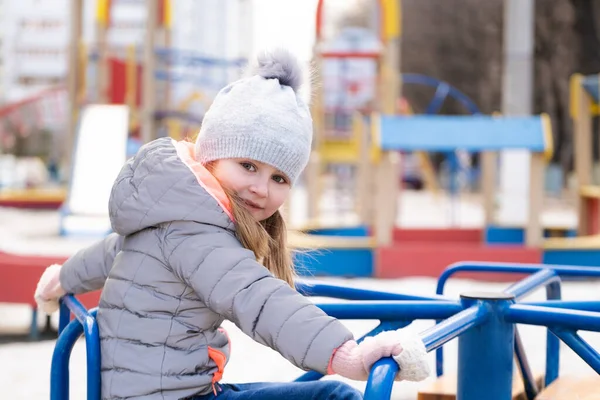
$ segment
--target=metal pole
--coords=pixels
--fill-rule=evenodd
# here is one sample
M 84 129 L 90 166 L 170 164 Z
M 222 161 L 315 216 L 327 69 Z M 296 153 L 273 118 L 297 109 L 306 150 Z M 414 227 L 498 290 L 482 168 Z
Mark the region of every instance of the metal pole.
M 508 115 L 529 115 L 532 111 L 533 63 L 534 41 L 535 4 L 534 0 L 504 0 L 504 56 L 502 112 Z
M 504 0 L 504 51 L 503 79 L 502 94 L 502 113 L 507 116 L 530 115 L 532 110 L 533 63 L 534 45 L 534 16 L 535 5 L 534 0 Z M 522 223 L 527 221 L 530 186 L 529 181 L 529 174 L 522 173 L 529 170 L 531 156 L 528 152 L 520 150 L 508 150 L 500 152 L 500 191 L 502 198 L 499 209 L 500 219 L 510 223 Z
M 514 333 L 514 324 L 504 321 L 502 310 L 514 302 L 514 295 L 502 293 L 492 293 L 474 292 L 461 294 L 462 301 L 468 306 L 478 303 L 490 311 L 486 322 L 463 333 L 458 339 L 458 371 L 457 400 L 476 400 L 480 399 L 495 400 L 512 400 Z

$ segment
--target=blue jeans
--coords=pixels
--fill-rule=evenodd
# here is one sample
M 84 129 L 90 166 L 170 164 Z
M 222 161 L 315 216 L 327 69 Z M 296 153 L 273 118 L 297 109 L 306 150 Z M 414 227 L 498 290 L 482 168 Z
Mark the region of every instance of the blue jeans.
M 206 395 L 194 397 L 194 400 L 273 400 L 277 399 L 294 400 L 363 400 L 363 393 L 342 382 L 329 380 L 325 381 L 317 380 L 318 381 L 298 382 L 266 383 L 230 384 L 217 384 L 217 396 L 212 393 Z

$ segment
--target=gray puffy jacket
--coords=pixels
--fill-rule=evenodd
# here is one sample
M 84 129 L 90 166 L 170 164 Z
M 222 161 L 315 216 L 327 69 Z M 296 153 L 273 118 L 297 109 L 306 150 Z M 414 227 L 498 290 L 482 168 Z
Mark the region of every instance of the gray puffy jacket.
M 77 294 L 103 288 L 98 311 L 102 357 L 102 399 L 178 399 L 211 392 L 221 376 L 229 355 L 229 339 L 220 326 L 224 318 L 232 321 L 244 332 L 258 342 L 274 349 L 299 368 L 325 373 L 334 349 L 353 337 L 344 325 L 324 313 L 308 299 L 299 294 L 282 281 L 273 277 L 236 238 L 224 195 L 210 174 L 193 159 L 193 145 L 162 138 L 145 145 L 122 169 L 113 187 L 109 204 L 109 212 L 114 233 L 92 247 L 80 251 L 63 264 L 60 280 L 66 292 Z

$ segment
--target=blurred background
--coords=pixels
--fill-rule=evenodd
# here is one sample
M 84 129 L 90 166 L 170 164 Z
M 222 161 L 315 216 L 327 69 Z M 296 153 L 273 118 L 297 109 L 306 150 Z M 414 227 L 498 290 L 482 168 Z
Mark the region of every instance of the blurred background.
M 13 388 L 7 398 L 18 399 L 49 395 L 49 364 L 56 337 L 57 316 L 40 315 L 32 297 L 38 278 L 48 264 L 59 262 L 111 232 L 107 203 L 112 183 L 122 164 L 144 144 L 159 137 L 194 138 L 217 91 L 240 77 L 257 51 L 279 46 L 288 48 L 310 66 L 310 76 L 302 94 L 310 102 L 315 128 L 311 160 L 284 209 L 301 279 L 320 279 L 350 286 L 406 293 L 434 294 L 436 278 L 451 264 L 463 261 L 577 265 L 596 272 L 600 266 L 600 148 L 598 125 L 600 91 L 600 0 L 20 0 L 0 0 L 0 355 L 0 386 Z M 235 339 L 246 344 L 232 359 L 226 380 L 292 380 L 300 372 L 274 353 L 251 342 L 232 326 Z M 483 277 L 466 274 L 449 286 L 452 296 L 474 287 L 496 291 L 517 278 L 494 273 Z M 600 300 L 596 280 L 567 283 L 564 294 L 575 299 Z M 525 330 L 523 341 L 533 354 L 533 367 L 544 367 L 545 336 L 534 330 Z M 561 368 L 583 375 L 596 374 L 569 349 L 561 349 Z M 395 389 L 395 399 L 413 399 L 424 386 L 406 383 Z M 245 361 L 262 357 L 271 367 L 247 371 Z M 85 392 L 84 367 L 72 382 L 78 394 Z M 97 305 L 99 292 L 80 297 L 87 308 Z M 74 364 L 85 365 L 84 347 L 77 343 Z M 448 345 L 452 356 L 445 360 L 451 371 L 456 368 L 455 343 Z M 353 331 L 371 329 L 361 321 L 351 321 Z M 600 344 L 597 334 L 588 335 L 591 344 Z
M 170 9 L 167 24 L 156 28 L 157 46 L 155 79 L 163 91 L 157 97 L 162 111 L 181 109 L 194 92 L 202 92 L 207 104 L 218 89 L 236 76 L 240 65 L 257 50 L 266 46 L 287 45 L 305 60 L 312 60 L 316 1 L 243 1 L 175 0 L 169 3 Z M 51 169 L 68 155 L 64 125 L 69 107 L 66 89 L 69 71 L 70 28 L 74 20 L 69 1 L 16 1 L 4 0 L 0 3 L 1 33 L 0 86 L 1 150 L 3 155 L 13 155 L 19 158 L 38 157 Z M 471 98 L 483 114 L 502 111 L 502 82 L 506 51 L 503 47 L 504 17 L 502 0 L 491 0 L 483 3 L 469 0 L 402 0 L 399 72 L 424 74 L 449 83 Z M 552 120 L 555 149 L 551 162 L 552 177 L 548 185 L 553 192 L 566 186 L 573 169 L 574 152 L 572 123 L 569 114 L 569 79 L 574 73 L 593 74 L 599 70 L 600 57 L 594 49 L 598 44 L 598 5 L 595 1 L 555 0 L 548 7 L 542 1 L 523 24 L 524 29 L 534 29 L 534 44 L 531 50 L 531 113 L 548 113 Z M 97 1 L 84 1 L 81 17 L 82 35 L 75 40 L 85 55 L 79 58 L 77 67 L 87 79 L 78 93 L 78 103 L 127 103 L 135 90 L 138 107 L 143 87 L 139 81 L 136 89 L 126 83 L 128 59 L 137 66 L 137 78 L 141 81 L 147 10 L 145 1 L 123 0 L 106 1 L 110 6 L 110 22 L 99 20 Z M 330 37 L 345 26 L 373 27 L 373 14 L 378 2 L 357 0 L 347 1 L 333 0 L 325 2 L 325 26 Z M 417 112 L 422 111 L 432 97 L 423 87 L 405 87 L 406 95 Z M 201 101 L 190 101 L 186 111 L 200 119 L 204 109 Z M 23 185 L 20 179 L 4 172 L 0 184 L 4 187 Z M 458 102 L 446 102 L 442 109 L 443 113 L 464 113 Z M 593 145 L 594 161 L 598 159 L 598 145 Z M 216 60 L 227 61 L 228 65 L 215 65 Z M 51 177 L 63 181 L 66 173 Z M 102 68 L 105 81 L 99 82 Z

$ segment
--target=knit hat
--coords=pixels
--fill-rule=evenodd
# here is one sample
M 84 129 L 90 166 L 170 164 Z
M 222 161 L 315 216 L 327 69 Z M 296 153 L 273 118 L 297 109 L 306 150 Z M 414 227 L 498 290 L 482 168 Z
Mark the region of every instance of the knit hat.
M 284 173 L 293 184 L 306 166 L 310 154 L 313 128 L 309 108 L 297 92 L 303 82 L 303 70 L 297 58 L 286 50 L 279 49 L 271 52 L 264 52 L 257 57 L 257 65 L 250 69 L 250 76 L 231 83 L 220 91 L 205 116 L 195 145 L 196 159 L 203 164 L 216 160 L 228 158 L 246 158 L 269 164 Z

